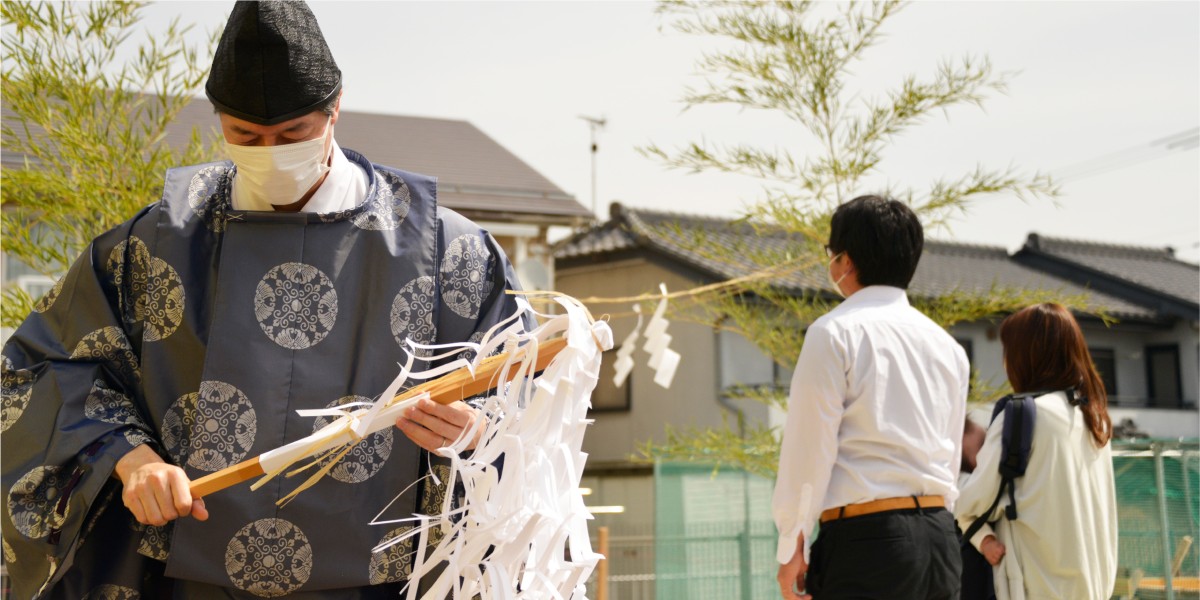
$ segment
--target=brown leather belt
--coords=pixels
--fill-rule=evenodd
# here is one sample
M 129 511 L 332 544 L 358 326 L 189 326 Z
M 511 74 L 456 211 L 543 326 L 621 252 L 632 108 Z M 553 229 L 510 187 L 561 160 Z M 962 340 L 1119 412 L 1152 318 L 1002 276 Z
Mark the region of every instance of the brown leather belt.
M 888 511 L 921 508 L 940 508 L 945 506 L 944 498 L 940 496 L 910 496 L 881 499 L 863 503 L 847 505 L 828 509 L 821 513 L 820 520 L 821 524 L 834 520 L 866 515 Z

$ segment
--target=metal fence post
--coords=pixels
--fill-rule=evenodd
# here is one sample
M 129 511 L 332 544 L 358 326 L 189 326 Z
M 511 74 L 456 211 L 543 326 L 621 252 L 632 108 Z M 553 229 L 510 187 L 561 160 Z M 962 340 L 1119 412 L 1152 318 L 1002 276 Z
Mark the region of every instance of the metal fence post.
M 1175 596 L 1173 588 L 1172 558 L 1172 551 L 1169 519 L 1167 510 L 1165 474 L 1163 456 L 1163 445 L 1159 442 L 1152 445 L 1155 467 L 1155 476 L 1162 531 L 1163 555 L 1165 594 L 1167 600 L 1174 600 Z

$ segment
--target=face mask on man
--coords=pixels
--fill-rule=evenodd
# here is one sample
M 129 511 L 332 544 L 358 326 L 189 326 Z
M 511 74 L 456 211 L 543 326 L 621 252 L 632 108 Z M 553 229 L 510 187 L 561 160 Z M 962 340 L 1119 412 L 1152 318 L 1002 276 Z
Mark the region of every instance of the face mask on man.
M 827 264 L 827 278 L 833 289 L 840 297 L 845 298 L 845 294 L 840 288 L 840 283 L 849 274 L 849 270 L 845 271 L 842 276 L 835 280 L 832 275 L 831 268 L 834 262 L 845 253 L 844 252 L 839 252 L 832 257 L 828 266 Z
M 327 141 L 331 128 L 329 120 L 322 136 L 311 140 L 274 146 L 241 146 L 226 142 L 225 147 L 237 168 L 234 190 L 234 206 L 240 209 L 259 210 L 271 210 L 272 205 L 285 205 L 295 203 L 306 193 L 329 171 Z

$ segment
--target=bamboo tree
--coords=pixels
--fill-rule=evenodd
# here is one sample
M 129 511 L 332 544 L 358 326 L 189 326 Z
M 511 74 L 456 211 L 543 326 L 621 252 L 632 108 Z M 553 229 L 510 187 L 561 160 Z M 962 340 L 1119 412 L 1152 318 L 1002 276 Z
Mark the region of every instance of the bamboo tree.
M 80 3 L 7 1 L 0 4 L 3 32 L 3 71 L 0 89 L 3 99 L 2 147 L 6 155 L 22 158 L 23 166 L 0 170 L 0 198 L 3 251 L 42 274 L 57 278 L 97 235 L 132 217 L 139 209 L 159 199 L 164 171 L 169 167 L 211 160 L 215 147 L 196 129 L 185 147 L 175 149 L 166 142 L 167 127 L 196 94 L 206 77 L 213 40 L 211 35 L 206 48 L 188 44 L 185 36 L 190 29 L 174 21 L 164 30 L 150 33 L 130 51 L 131 40 L 145 3 L 124 1 Z M 14 285 L 3 289 L 2 325 L 15 326 L 27 315 L 35 299 Z M 120 56 L 133 57 L 118 65 Z
M 907 75 L 889 92 L 870 97 L 856 88 L 851 68 L 880 43 L 884 25 L 904 7 L 900 2 L 840 3 L 761 1 L 680 0 L 660 2 L 658 11 L 677 32 L 713 38 L 718 49 L 704 54 L 698 61 L 704 85 L 686 92 L 685 106 L 724 105 L 779 114 L 790 120 L 803 151 L 701 141 L 670 150 L 653 144 L 641 151 L 669 167 L 695 172 L 721 172 L 749 176 L 762 182 L 762 196 L 734 225 L 752 228 L 755 237 L 774 236 L 788 240 L 769 250 L 723 246 L 711 242 L 703 232 L 663 231 L 676 237 L 690 236 L 686 245 L 707 258 L 739 265 L 751 259 L 760 269 L 791 265 L 797 270 L 822 277 L 831 216 L 838 205 L 862 193 L 872 177 L 884 176 L 883 153 L 899 134 L 954 106 L 981 105 L 988 96 L 1006 91 L 1010 75 L 996 71 L 986 57 L 968 56 L 936 65 L 928 75 Z M 819 294 L 794 295 L 758 279 L 738 293 L 711 297 L 678 316 L 739 332 L 785 368 L 792 368 L 803 345 L 803 328 L 836 305 L 832 298 Z M 933 181 L 923 188 L 896 187 L 872 190 L 907 202 L 929 230 L 943 226 L 986 196 L 1015 196 L 1021 200 L 1052 199 L 1060 193 L 1057 184 L 1043 173 L 1024 174 L 1013 168 L 994 170 L 980 166 L 958 176 Z M 645 442 L 639 449 L 643 457 L 732 465 L 772 477 L 777 463 L 777 432 L 764 425 L 726 422 L 724 428 L 668 430 L 665 443 Z M 1034 302 L 1054 300 L 1079 308 L 1086 307 L 1087 297 L 1062 297 L 1057 293 L 995 287 L 985 294 L 957 291 L 935 298 L 914 298 L 914 305 L 944 327 L 994 317 Z M 783 408 L 787 400 L 777 388 L 740 388 L 722 393 Z M 972 400 L 992 399 L 1002 390 L 978 380 L 972 387 Z

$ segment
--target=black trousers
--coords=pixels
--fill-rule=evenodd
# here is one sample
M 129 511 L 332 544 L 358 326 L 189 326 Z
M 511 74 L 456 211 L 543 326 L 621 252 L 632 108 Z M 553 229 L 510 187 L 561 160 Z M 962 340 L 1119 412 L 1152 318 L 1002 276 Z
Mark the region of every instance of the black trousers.
M 953 515 L 943 508 L 913 508 L 831 521 L 822 525 L 810 553 L 810 563 L 806 578 L 807 591 L 817 600 L 866 600 L 870 599 L 957 600 L 960 596 L 961 556 Z

